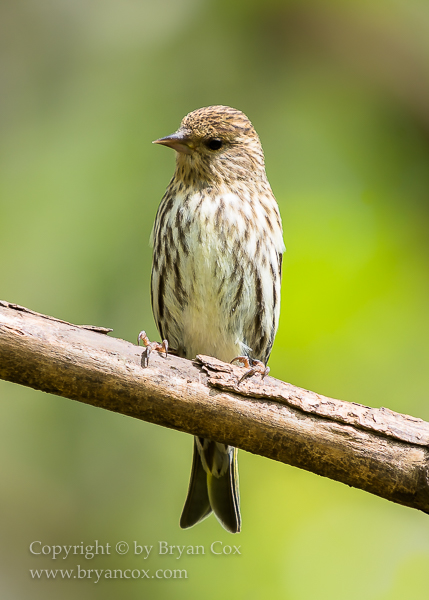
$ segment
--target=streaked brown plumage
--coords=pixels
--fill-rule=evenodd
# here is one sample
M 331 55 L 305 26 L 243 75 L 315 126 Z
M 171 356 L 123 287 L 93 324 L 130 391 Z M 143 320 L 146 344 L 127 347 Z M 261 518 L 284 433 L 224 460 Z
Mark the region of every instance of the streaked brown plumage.
M 280 214 L 265 173 L 263 151 L 257 134 L 248 118 L 240 111 L 224 106 L 212 106 L 194 111 L 185 116 L 177 133 L 155 142 L 176 149 L 176 170 L 158 209 L 153 230 L 153 260 L 151 290 L 153 312 L 161 336 L 184 357 L 193 358 L 198 353 L 208 354 L 229 362 L 238 355 L 246 355 L 267 364 L 278 325 L 280 301 L 281 258 L 284 250 Z M 236 448 L 195 437 L 194 458 L 188 495 L 181 519 L 181 527 L 193 526 L 213 511 L 224 527 L 233 533 L 240 531 L 241 523 L 239 504 L 237 457 Z

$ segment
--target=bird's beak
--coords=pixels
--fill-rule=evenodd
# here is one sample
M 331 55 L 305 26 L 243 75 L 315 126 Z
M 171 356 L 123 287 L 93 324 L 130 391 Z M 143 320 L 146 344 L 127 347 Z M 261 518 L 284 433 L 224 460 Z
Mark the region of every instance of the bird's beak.
M 181 153 L 190 154 L 194 148 L 194 145 L 188 133 L 185 131 L 179 129 L 178 131 L 168 136 L 153 141 L 153 143 L 167 146 Z

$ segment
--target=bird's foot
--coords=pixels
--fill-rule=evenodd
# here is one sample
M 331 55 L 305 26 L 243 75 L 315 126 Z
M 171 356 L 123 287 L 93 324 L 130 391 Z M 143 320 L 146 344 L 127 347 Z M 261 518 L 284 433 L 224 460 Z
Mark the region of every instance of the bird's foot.
M 137 341 L 137 345 L 140 345 L 140 341 L 142 341 L 145 348 L 142 353 L 141 362 L 141 367 L 147 367 L 149 363 L 149 356 L 152 350 L 162 353 L 164 353 L 167 359 L 168 353 L 168 340 L 163 340 L 162 344 L 155 342 L 150 342 L 150 341 L 145 331 L 141 331 L 138 336 Z
M 270 368 L 265 366 L 263 362 L 244 356 L 237 356 L 230 362 L 233 363 L 237 361 L 243 363 L 244 367 L 248 369 L 240 379 L 237 385 L 239 385 L 243 380 L 253 376 L 258 373 L 261 374 L 261 381 L 270 372 Z

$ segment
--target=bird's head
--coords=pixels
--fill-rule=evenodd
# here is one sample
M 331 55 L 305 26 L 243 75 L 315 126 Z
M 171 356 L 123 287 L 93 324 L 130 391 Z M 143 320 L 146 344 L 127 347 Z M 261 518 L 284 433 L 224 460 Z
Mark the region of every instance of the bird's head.
M 153 143 L 165 145 L 177 151 L 177 163 L 176 176 L 184 180 L 191 185 L 224 183 L 228 184 L 238 180 L 266 179 L 263 153 L 259 138 L 251 122 L 241 111 L 225 106 L 211 106 L 195 110 L 184 117 L 178 130 L 171 135 L 158 139 Z

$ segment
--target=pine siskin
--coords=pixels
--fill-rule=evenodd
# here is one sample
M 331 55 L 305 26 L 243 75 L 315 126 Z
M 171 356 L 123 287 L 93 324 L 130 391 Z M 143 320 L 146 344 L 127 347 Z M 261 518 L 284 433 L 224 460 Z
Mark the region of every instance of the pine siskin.
M 240 111 L 224 106 L 212 106 L 193 111 L 184 118 L 177 132 L 154 142 L 176 149 L 176 170 L 158 209 L 152 234 L 153 256 L 151 291 L 153 313 L 162 339 L 166 338 L 182 357 L 192 359 L 199 353 L 213 356 L 225 361 L 231 361 L 238 355 L 247 356 L 254 367 L 256 359 L 267 364 L 278 325 L 280 305 L 280 289 L 282 254 L 284 250 L 280 214 L 265 172 L 264 157 L 259 138 L 249 119 Z M 196 436 L 190 484 L 180 523 L 182 528 L 191 527 L 205 518 L 213 511 L 224 528 L 233 533 L 239 532 L 241 527 L 236 448 Z

